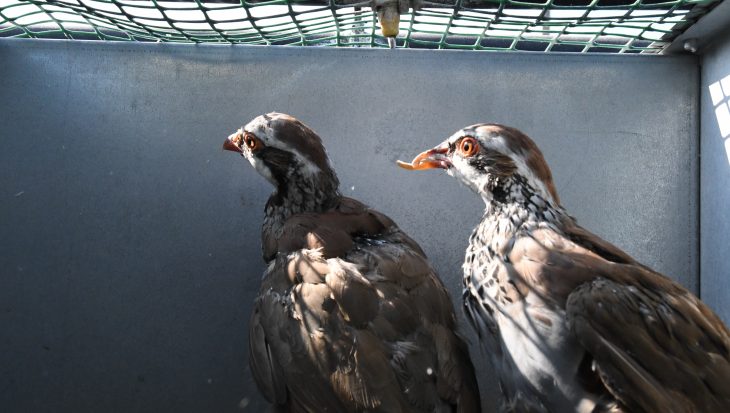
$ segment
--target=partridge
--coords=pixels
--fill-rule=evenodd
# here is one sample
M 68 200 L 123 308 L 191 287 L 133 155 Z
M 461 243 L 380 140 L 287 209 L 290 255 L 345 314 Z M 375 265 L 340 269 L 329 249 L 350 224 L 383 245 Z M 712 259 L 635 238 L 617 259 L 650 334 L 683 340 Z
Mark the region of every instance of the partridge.
M 418 155 L 411 163 L 399 163 L 407 169 L 443 169 L 482 197 L 486 205 L 482 220 L 471 235 L 463 268 L 463 297 L 467 315 L 485 345 L 497 372 L 504 397 L 503 410 L 519 412 L 730 412 L 730 336 L 724 323 L 699 299 L 676 282 L 636 261 L 628 254 L 578 225 L 561 205 L 549 168 L 535 142 L 515 128 L 494 124 L 476 124 L 460 130 L 434 148 Z
M 480 400 L 474 372 L 465 343 L 456 333 L 455 314 L 447 291 L 430 265 L 422 249 L 387 216 L 353 199 L 342 196 L 338 189 L 339 182 L 319 137 L 312 129 L 287 114 L 270 113 L 256 118 L 226 139 L 223 148 L 239 153 L 276 188 L 266 204 L 262 233 L 263 257 L 267 265 L 251 315 L 249 328 L 250 366 L 256 382 L 264 397 L 285 411 L 298 412 L 479 412 Z

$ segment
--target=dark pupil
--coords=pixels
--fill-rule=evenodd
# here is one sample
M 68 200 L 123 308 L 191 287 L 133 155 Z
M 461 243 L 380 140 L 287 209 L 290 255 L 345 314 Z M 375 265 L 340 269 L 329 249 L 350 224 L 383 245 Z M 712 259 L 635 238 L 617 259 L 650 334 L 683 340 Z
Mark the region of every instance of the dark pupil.
M 251 148 L 253 148 L 255 145 L 255 143 L 253 139 L 249 138 L 246 141 L 247 146 Z
M 470 152 L 471 148 L 471 143 L 469 142 L 465 142 L 464 147 L 464 151 L 466 152 Z

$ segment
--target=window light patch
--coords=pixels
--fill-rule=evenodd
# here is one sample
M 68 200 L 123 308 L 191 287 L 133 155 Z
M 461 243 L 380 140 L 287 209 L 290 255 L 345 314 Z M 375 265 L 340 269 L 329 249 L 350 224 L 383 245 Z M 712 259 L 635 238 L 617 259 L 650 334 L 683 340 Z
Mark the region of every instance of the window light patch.
M 721 137 L 724 141 L 724 145 L 729 165 L 730 163 L 730 74 L 722 79 L 709 85 L 710 96 L 713 106 Z
M 723 93 L 726 98 L 730 98 L 730 75 L 729 75 L 724 78 L 720 80 L 720 83 L 722 90 Z
M 730 137 L 730 109 L 727 102 L 723 102 L 715 108 L 715 112 L 719 127 L 721 136 L 724 138 Z
M 714 105 L 716 105 L 723 100 L 724 96 L 722 88 L 720 83 L 719 81 L 714 83 L 709 86 L 709 90 L 713 106 Z

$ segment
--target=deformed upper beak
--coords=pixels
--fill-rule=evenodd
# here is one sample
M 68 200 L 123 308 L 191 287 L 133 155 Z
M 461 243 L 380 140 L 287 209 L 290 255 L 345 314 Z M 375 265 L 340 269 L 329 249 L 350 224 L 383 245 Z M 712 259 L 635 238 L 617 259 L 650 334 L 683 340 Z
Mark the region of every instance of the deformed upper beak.
M 397 161 L 398 166 L 408 170 L 419 170 L 439 168 L 442 169 L 449 169 L 452 165 L 446 155 L 448 152 L 448 147 L 437 147 L 423 152 L 414 158 L 412 162 L 408 163 L 400 161 Z
M 225 140 L 223 145 L 223 149 L 240 153 L 243 153 L 241 146 L 241 141 L 240 134 L 232 134 Z

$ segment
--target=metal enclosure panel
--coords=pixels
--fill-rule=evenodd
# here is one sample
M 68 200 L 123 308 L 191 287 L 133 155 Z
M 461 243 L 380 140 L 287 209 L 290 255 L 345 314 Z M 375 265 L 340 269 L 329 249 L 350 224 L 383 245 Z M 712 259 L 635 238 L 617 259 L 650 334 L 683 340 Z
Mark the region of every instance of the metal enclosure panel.
M 700 241 L 701 249 L 701 298 L 717 312 L 726 324 L 730 322 L 730 260 L 730 173 L 730 40 L 730 39 L 730 27 L 723 35 L 718 37 L 702 58 L 701 107 L 701 205 L 700 215 L 701 219 Z
M 482 201 L 447 176 L 434 172 L 410 173 L 395 167 L 395 159 L 408 159 L 466 125 L 488 120 L 518 127 L 537 140 L 552 168 L 564 204 L 585 226 L 692 289 L 697 288 L 697 60 L 691 57 L 508 54 L 413 50 L 320 49 L 4 40 L 0 41 L 0 201 L 1 267 L 0 290 L 0 404 L 6 412 L 234 412 L 241 401 L 246 411 L 261 412 L 263 404 L 247 368 L 247 318 L 263 267 L 260 255 L 259 227 L 270 186 L 240 158 L 220 149 L 224 137 L 256 115 L 275 110 L 294 114 L 321 134 L 341 179 L 343 193 L 360 199 L 391 216 L 424 247 L 460 307 L 460 267 L 470 231 L 480 218 Z M 462 322 L 477 362 L 486 411 L 495 406 L 497 386 L 467 324 Z

